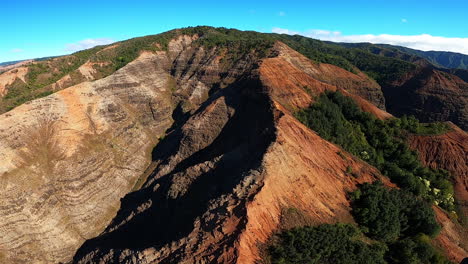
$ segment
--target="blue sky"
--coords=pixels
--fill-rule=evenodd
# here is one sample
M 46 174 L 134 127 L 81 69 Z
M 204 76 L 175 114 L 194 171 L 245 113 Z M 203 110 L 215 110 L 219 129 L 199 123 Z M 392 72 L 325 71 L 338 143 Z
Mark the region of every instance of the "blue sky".
M 107 43 L 139 36 L 158 33 L 175 28 L 200 25 L 220 26 L 265 32 L 275 32 L 304 35 L 329 40 L 355 42 L 359 41 L 382 42 L 397 44 L 423 49 L 449 50 L 468 53 L 468 0 L 462 0 L 415 0 L 397 1 L 393 0 L 313 1 L 247 1 L 243 0 L 231 1 L 158 1 L 136 0 L 129 1 L 85 0 L 76 1 L 68 0 L 55 1 L 1 0 L 0 9 L 2 25 L 0 29 L 0 62 L 64 54 L 98 44 Z

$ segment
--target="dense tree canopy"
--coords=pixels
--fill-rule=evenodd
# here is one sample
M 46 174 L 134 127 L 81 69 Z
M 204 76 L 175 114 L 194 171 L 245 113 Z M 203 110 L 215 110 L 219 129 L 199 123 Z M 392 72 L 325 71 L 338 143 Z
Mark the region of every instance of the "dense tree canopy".
M 402 188 L 435 203 L 448 210 L 454 210 L 453 188 L 450 182 L 449 174 L 445 171 L 426 168 L 420 162 L 416 153 L 409 149 L 403 138 L 409 133 L 426 134 L 438 134 L 447 131 L 447 127 L 443 124 L 421 124 L 413 117 L 394 118 L 387 121 L 378 120 L 368 113 L 361 111 L 351 98 L 344 96 L 338 92 L 326 92 L 319 97 L 316 103 L 307 108 L 296 113 L 297 118 L 306 125 L 316 131 L 323 138 L 339 145 L 346 150 L 375 166 L 385 175 Z
M 270 248 L 271 256 L 271 262 L 276 264 L 302 264 L 306 263 L 315 264 L 341 264 L 364 264 L 366 263 L 371 264 L 387 263 L 383 260 L 386 249 L 385 244 L 379 243 L 366 244 L 360 240 L 361 233 L 357 228 L 351 225 L 340 224 L 332 225 L 325 224 L 315 227 L 309 227 L 297 228 L 284 232 L 279 235 L 280 242 Z

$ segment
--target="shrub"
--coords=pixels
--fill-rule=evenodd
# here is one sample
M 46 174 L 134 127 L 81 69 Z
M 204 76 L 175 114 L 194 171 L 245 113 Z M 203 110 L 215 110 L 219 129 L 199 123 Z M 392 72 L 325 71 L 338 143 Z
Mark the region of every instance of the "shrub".
M 413 117 L 396 118 L 385 121 L 378 120 L 368 113 L 361 111 L 351 98 L 344 96 L 339 92 L 326 92 L 318 98 L 316 103 L 296 113 L 296 117 L 303 123 L 314 130 L 323 138 L 339 145 L 346 150 L 378 168 L 381 172 L 402 188 L 430 201 L 434 201 L 442 207 L 450 211 L 454 210 L 453 199 L 453 188 L 449 180 L 451 176 L 445 171 L 426 168 L 421 164 L 416 153 L 409 149 L 403 138 L 409 133 L 439 133 L 445 131 L 446 127 L 444 124 L 421 124 Z
M 271 262 L 285 264 L 301 264 L 305 263 L 316 264 L 325 264 L 329 263 L 337 264 L 344 263 L 348 264 L 375 263 L 385 263 L 384 256 L 386 249 L 385 245 L 380 243 L 367 244 L 359 240 L 362 236 L 359 230 L 354 226 L 345 224 L 337 224 L 333 225 L 326 224 L 315 227 L 302 227 L 283 232 L 278 235 L 279 241 L 269 249 Z
M 434 213 L 428 204 L 410 193 L 397 189 L 387 190 L 380 181 L 372 184 L 366 183 L 361 186 L 358 191 L 351 194 L 352 204 L 352 213 L 357 222 L 370 237 L 387 242 L 396 240 L 401 237 L 408 237 L 417 235 L 421 233 L 431 236 L 435 236 L 439 232 L 440 228 L 435 219 Z

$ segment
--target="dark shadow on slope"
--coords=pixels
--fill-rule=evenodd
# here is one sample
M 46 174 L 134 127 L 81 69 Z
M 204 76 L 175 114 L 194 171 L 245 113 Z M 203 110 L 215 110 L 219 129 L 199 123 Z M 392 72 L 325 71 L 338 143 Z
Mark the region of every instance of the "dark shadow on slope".
M 425 67 L 400 86 L 395 86 L 387 85 L 382 87 L 385 99 L 387 111 L 397 117 L 405 115 L 413 115 L 422 122 L 450 121 L 462 127 L 465 127 L 465 123 L 459 109 L 464 107 L 457 99 L 451 99 L 455 94 L 441 84 L 440 91 L 429 91 L 431 92 L 417 91 L 427 85 L 426 83 L 431 80 L 434 70 L 432 67 Z
M 195 219 L 207 211 L 210 200 L 218 198 L 225 194 L 230 193 L 248 171 L 259 167 L 263 156 L 271 142 L 275 140 L 275 131 L 271 103 L 268 96 L 263 93 L 261 82 L 257 79 L 246 78 L 236 82 L 214 94 L 212 98 L 201 107 L 200 112 L 211 102 L 220 96 L 224 96 L 227 105 L 234 108 L 235 112 L 213 143 L 179 163 L 171 173 L 154 181 L 149 187 L 128 195 L 123 199 L 121 208 L 116 219 L 125 219 L 129 213 L 141 204 L 148 200 L 152 200 L 152 207 L 135 217 L 130 221 L 112 232 L 112 224 L 107 233 L 86 242 L 76 254 L 75 261 L 89 252 L 98 249 L 101 254 L 108 252 L 112 249 L 142 249 L 150 247 L 158 247 L 186 236 L 193 230 L 193 224 Z M 186 192 L 181 196 L 174 199 L 170 198 L 168 194 L 175 173 L 187 173 L 186 168 L 210 160 L 221 155 L 221 160 L 215 164 L 211 170 L 198 176 L 187 188 Z M 173 133 L 168 136 L 156 149 L 153 154 L 154 159 L 165 159 L 177 152 L 182 135 L 181 124 L 178 124 Z M 159 187 L 153 192 L 155 185 Z M 114 224 L 120 222 L 114 220 Z

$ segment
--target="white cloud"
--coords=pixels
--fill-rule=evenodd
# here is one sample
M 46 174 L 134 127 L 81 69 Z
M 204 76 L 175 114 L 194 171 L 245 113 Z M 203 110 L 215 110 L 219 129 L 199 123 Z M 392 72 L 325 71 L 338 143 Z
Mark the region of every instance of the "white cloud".
M 402 23 L 406 23 L 409 21 L 405 18 L 402 18 L 401 21 Z
M 433 36 L 428 34 L 412 35 L 398 35 L 382 34 L 376 35 L 372 34 L 356 35 L 344 35 L 338 31 L 319 30 L 315 29 L 302 32 L 279 28 L 273 28 L 271 32 L 282 34 L 296 35 L 301 35 L 312 38 L 337 42 L 348 42 L 352 43 L 367 42 L 378 44 L 389 44 L 408 47 L 411 48 L 426 51 L 432 50 L 439 51 L 448 51 L 468 54 L 468 38 L 452 38 L 437 36 Z
M 25 50 L 18 48 L 14 48 L 16 49 L 12 49 L 11 52 L 16 53 L 22 52 Z
M 74 43 L 66 44 L 66 46 L 65 50 L 69 52 L 73 52 L 77 51 L 91 48 L 99 45 L 103 45 L 110 44 L 114 42 L 114 40 L 109 38 L 98 38 L 94 39 L 87 39 Z
M 277 14 L 280 16 L 286 16 L 286 13 L 283 11 L 281 11 Z

